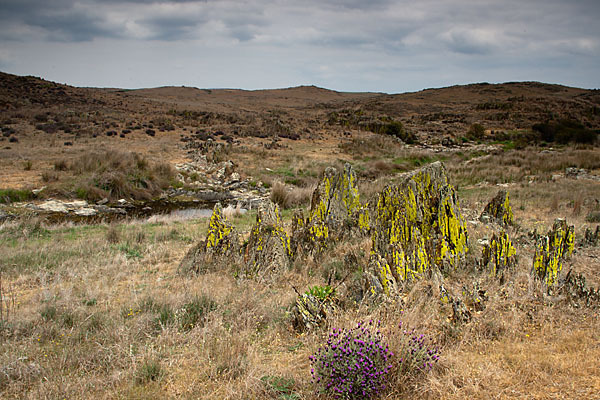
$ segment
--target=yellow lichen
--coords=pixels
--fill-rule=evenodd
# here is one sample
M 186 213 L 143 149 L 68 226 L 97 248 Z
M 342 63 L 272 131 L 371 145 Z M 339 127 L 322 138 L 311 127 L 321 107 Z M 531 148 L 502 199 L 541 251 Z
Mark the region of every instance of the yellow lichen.
M 563 265 L 563 261 L 571 255 L 574 247 L 574 230 L 573 226 L 569 227 L 565 220 L 556 220 L 552 229 L 547 236 L 540 238 L 536 246 L 533 262 L 533 268 L 536 273 L 546 284 L 550 288 L 556 284 Z

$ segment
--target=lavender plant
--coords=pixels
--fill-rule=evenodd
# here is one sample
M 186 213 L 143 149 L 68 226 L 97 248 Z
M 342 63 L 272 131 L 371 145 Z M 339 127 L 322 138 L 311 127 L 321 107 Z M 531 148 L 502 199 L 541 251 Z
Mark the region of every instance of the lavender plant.
M 439 350 L 429 345 L 425 335 L 416 333 L 415 330 L 402 330 L 402 323 L 398 325 L 398 330 L 393 332 L 395 338 L 393 342 L 397 347 L 397 356 L 391 351 L 380 329 L 381 321 L 375 322 L 371 320 L 367 323 L 360 323 L 354 328 L 349 330 L 341 329 L 334 329 L 329 335 L 327 342 L 318 350 L 316 354 L 310 357 L 312 381 L 321 392 L 337 398 L 352 399 L 368 399 L 385 389 L 385 382 L 391 370 L 394 369 L 394 373 L 403 376 L 429 371 L 439 359 Z
M 379 328 L 380 323 L 371 321 L 365 324 L 361 323 L 351 330 L 335 329 L 329 335 L 327 343 L 319 349 L 315 355 L 310 357 L 312 380 L 321 391 L 339 398 L 354 399 L 360 399 L 369 398 L 385 388 L 384 384 L 385 376 L 392 369 L 391 359 L 394 355 L 383 341 L 383 336 Z
M 439 359 L 440 353 L 438 348 L 430 345 L 424 334 L 418 334 L 414 329 L 410 330 L 402 329 L 402 321 L 398 326 L 400 334 L 400 340 L 399 347 L 397 352 L 399 357 L 398 363 L 399 367 L 398 373 L 404 376 L 420 372 L 426 372 L 431 370 L 433 366 Z

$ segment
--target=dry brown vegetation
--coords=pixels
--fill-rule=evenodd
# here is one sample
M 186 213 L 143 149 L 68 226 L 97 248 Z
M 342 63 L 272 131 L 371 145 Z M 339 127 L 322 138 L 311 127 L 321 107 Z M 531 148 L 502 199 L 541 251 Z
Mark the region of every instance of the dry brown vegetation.
M 283 207 L 283 220 L 289 225 L 294 206 L 308 207 L 312 191 L 326 167 L 351 163 L 358 174 L 361 198 L 364 203 L 406 171 L 441 159 L 457 189 L 470 236 L 467 268 L 443 277 L 448 289 L 460 294 L 476 280 L 487 293 L 486 307 L 465 324 L 451 323 L 452 309 L 439 301 L 438 281 L 421 280 L 405 286 L 397 299 L 381 302 L 361 302 L 355 295 L 371 249 L 370 239 L 357 237 L 335 243 L 322 256 L 303 258 L 263 280 L 236 278 L 236 265 L 224 265 L 206 274 L 190 275 L 178 273 L 179 263 L 189 248 L 204 238 L 209 220 L 163 216 L 99 225 L 47 224 L 39 217 L 24 218 L 0 223 L 0 398 L 80 398 L 325 399 L 311 385 L 309 359 L 333 328 L 350 328 L 360 320 L 381 319 L 391 348 L 399 344 L 392 328 L 401 321 L 427 335 L 441 348 L 441 360 L 431 372 L 402 374 L 394 370 L 382 399 L 531 399 L 596 398 L 600 388 L 600 320 L 598 311 L 560 296 L 549 296 L 531 273 L 533 250 L 528 231 L 545 232 L 558 216 L 575 225 L 576 242 L 600 221 L 600 158 L 597 146 L 515 145 L 550 109 L 561 117 L 574 117 L 597 130 L 599 117 L 588 109 L 599 103 L 597 92 L 539 84 L 473 85 L 399 95 L 342 94 L 311 87 L 255 92 L 167 88 L 132 91 L 78 89 L 29 78 L 1 76 L 5 84 L 0 90 L 3 112 L 0 122 L 18 135 L 20 141 L 0 145 L 0 198 L 3 202 L 36 201 L 28 189 L 49 186 L 40 196 L 82 197 L 91 200 L 111 198 L 154 198 L 173 182 L 172 164 L 191 160 L 196 154 L 179 139 L 192 137 L 200 130 L 220 143 L 227 143 L 216 131 L 232 137 L 232 145 L 222 157 L 233 160 L 237 172 L 257 186 L 270 187 L 270 197 Z M 508 189 L 517 225 L 508 231 L 517 249 L 518 265 L 503 283 L 476 268 L 482 241 L 500 228 L 478 222 L 479 213 L 500 188 Z M 338 310 L 321 328 L 304 333 L 294 329 L 290 314 L 298 291 L 332 282 L 339 294 Z M 585 274 L 589 284 L 600 288 L 599 248 L 579 247 L 564 267 Z M 359 122 L 388 116 L 416 135 L 421 144 L 407 145 L 396 138 L 366 131 Z M 225 214 L 245 238 L 255 221 L 255 211 L 243 213 L 232 205 Z M 474 122 L 486 127 L 481 143 L 441 146 L 442 139 L 449 136 L 458 144 Z M 564 176 L 566 167 L 585 168 L 589 176 L 576 179 Z M 356 117 L 358 129 L 343 119 Z M 351 253 L 358 264 L 345 262 Z M 333 111 L 341 118 L 328 122 Z
M 475 280 L 488 291 L 487 307 L 464 326 L 449 323 L 450 310 L 439 303 L 435 286 L 432 293 L 426 280 L 407 286 L 397 302 L 358 304 L 346 297 L 337 313 L 317 331 L 302 333 L 293 330 L 290 314 L 296 295 L 292 286 L 303 289 L 348 276 L 343 256 L 353 252 L 365 264 L 371 247 L 368 239 L 340 243 L 319 258 L 301 261 L 273 276 L 269 281 L 239 280 L 233 277 L 234 266 L 225 266 L 219 271 L 198 275 L 180 275 L 176 268 L 185 251 L 206 232 L 207 219 L 190 221 L 136 222 L 105 226 L 46 226 L 38 220 L 6 223 L 0 227 L 4 299 L 16 298 L 11 314 L 2 321 L 2 350 L 0 354 L 0 388 L 4 398 L 93 398 L 202 398 L 211 399 L 264 398 L 318 398 L 310 381 L 308 356 L 314 353 L 332 327 L 350 327 L 360 320 L 379 319 L 388 328 L 401 322 L 429 335 L 441 348 L 441 362 L 428 374 L 393 375 L 382 398 L 534 398 L 538 399 L 593 398 L 599 387 L 600 321 L 596 310 L 546 296 L 542 284 L 531 276 L 531 248 L 518 246 L 519 265 L 504 285 L 473 266 L 481 250 L 476 240 L 491 235 L 492 227 L 470 224 L 470 268 L 445 278 L 455 291 Z M 574 220 L 580 236 L 586 212 L 597 207 L 590 201 L 598 197 L 598 184 L 562 179 L 555 182 L 543 180 L 511 189 L 513 205 L 521 230 L 535 228 L 543 232 L 555 216 L 564 216 L 574 207 L 564 201 L 578 187 L 580 215 Z M 597 265 L 598 248 L 580 248 L 568 266 L 586 274 L 593 285 L 600 283 Z M 463 213 L 474 218 L 496 189 L 487 185 L 464 190 Z M 255 214 L 235 215 L 230 217 L 239 230 L 248 231 Z M 338 288 L 342 296 L 361 281 L 354 273 Z M 552 211 L 548 192 L 559 197 L 558 208 Z M 392 349 L 398 339 L 389 328 L 388 341 Z M 569 150 L 559 153 L 570 159 L 574 154 Z M 540 166 L 540 174 L 549 168 Z

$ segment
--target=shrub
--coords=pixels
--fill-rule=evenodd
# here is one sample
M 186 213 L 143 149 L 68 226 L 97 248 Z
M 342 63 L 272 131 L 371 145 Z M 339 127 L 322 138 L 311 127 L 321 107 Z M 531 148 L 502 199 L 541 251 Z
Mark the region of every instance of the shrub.
M 557 121 L 550 121 L 533 125 L 532 129 L 540 134 L 542 140 L 549 142 L 556 142 L 564 144 L 571 142 L 589 144 L 596 142 L 598 134 L 596 131 L 590 130 L 584 127 L 580 122 L 571 120 L 561 120 Z
M 401 380 L 423 372 L 428 372 L 439 359 L 439 350 L 430 346 L 425 336 L 412 330 L 402 329 L 402 322 L 394 332 L 389 344 L 384 342 L 384 336 L 380 330 L 380 322 L 371 321 L 359 324 L 351 330 L 335 329 L 329 335 L 327 343 L 318 350 L 316 354 L 310 357 L 312 381 L 320 391 L 338 398 L 351 399 L 365 399 L 370 398 L 385 389 L 385 383 L 392 374 Z
M 69 163 L 68 169 L 80 177 L 73 189 L 83 188 L 78 196 L 83 196 L 90 201 L 100 200 L 106 197 L 110 199 L 131 198 L 138 200 L 147 200 L 158 194 L 162 190 L 168 188 L 173 180 L 175 175 L 174 171 L 168 163 L 150 163 L 144 156 L 134 153 L 111 151 L 100 153 L 87 153 Z
M 306 293 L 315 297 L 323 301 L 335 295 L 335 289 L 328 285 L 322 286 L 318 286 L 318 285 L 310 288 L 306 292 Z
M 399 339 L 397 346 L 397 354 L 400 358 L 399 368 L 396 372 L 402 376 L 406 376 L 421 372 L 429 371 L 439 359 L 439 349 L 430 347 L 424 334 L 419 334 L 414 330 L 402 330 L 402 322 L 399 325 L 400 334 L 398 335 Z
M 115 244 L 119 242 L 120 240 L 120 234 L 118 230 L 113 226 L 110 226 L 106 233 L 106 238 L 107 242 L 111 244 Z
M 44 171 L 41 175 L 42 181 L 46 183 L 58 181 L 59 180 L 59 176 L 56 172 L 48 171 Z
M 64 160 L 60 160 L 55 162 L 54 163 L 54 170 L 59 171 L 64 171 L 68 169 L 68 166 L 66 161 Z
M 383 341 L 383 336 L 379 329 L 379 323 L 370 322 L 366 324 L 360 323 L 352 330 L 335 329 L 329 335 L 327 343 L 319 349 L 315 355 L 310 357 L 312 381 L 321 391 L 339 398 L 356 399 L 370 398 L 385 388 L 384 383 L 386 376 L 392 368 L 391 359 L 394 355 Z
M 467 133 L 467 137 L 472 140 L 482 139 L 484 136 L 485 132 L 485 128 L 480 124 L 476 123 L 471 125 Z
M 591 211 L 586 217 L 586 221 L 592 223 L 600 223 L 600 211 Z
M 287 199 L 288 195 L 286 187 L 281 182 L 276 182 L 271 189 L 270 198 L 273 203 L 277 204 L 284 209 L 287 203 Z

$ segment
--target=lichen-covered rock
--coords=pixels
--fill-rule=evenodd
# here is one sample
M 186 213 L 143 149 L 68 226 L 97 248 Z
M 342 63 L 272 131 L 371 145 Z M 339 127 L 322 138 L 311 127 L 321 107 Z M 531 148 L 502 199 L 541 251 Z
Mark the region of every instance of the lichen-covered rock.
M 514 224 L 514 217 L 509 200 L 509 194 L 506 190 L 501 190 L 486 206 L 480 217 L 481 222 L 485 222 L 489 219 L 493 219 L 500 224 L 505 226 Z
M 585 277 L 581 274 L 575 274 L 569 271 L 561 288 L 562 292 L 564 293 L 574 302 L 582 301 L 587 307 L 596 307 L 600 306 L 600 289 L 596 289 L 587 286 Z
M 304 293 L 297 298 L 293 311 L 293 324 L 296 329 L 300 331 L 310 330 L 315 328 L 322 324 L 336 309 L 333 299 L 328 298 L 324 299 L 320 299 L 315 296 L 308 293 Z
M 370 297 L 375 297 L 381 294 L 387 296 L 394 294 L 397 290 L 397 282 L 386 259 L 375 253 L 370 258 L 368 267 L 363 276 L 364 294 Z
M 452 317 L 452 323 L 457 324 L 467 323 L 471 321 L 472 315 L 470 310 L 466 306 L 461 299 L 456 298 L 452 300 L 452 308 L 453 312 Z
M 308 240 L 313 244 L 313 248 L 320 250 L 324 249 L 332 238 L 339 234 L 346 223 L 354 223 L 353 219 L 358 219 L 358 214 L 361 208 L 357 183 L 357 177 L 350 164 L 346 164 L 341 172 L 332 167 L 326 169 L 323 179 L 313 193 L 311 201 L 311 208 L 308 226 Z M 363 215 L 361 221 L 364 225 L 367 217 Z
M 280 216 L 278 206 L 270 201 L 267 201 L 264 205 L 260 207 L 257 213 L 256 222 L 250 233 L 250 237 L 246 246 L 244 259 L 246 264 L 245 273 L 248 276 L 262 276 L 269 273 L 289 266 L 291 254 L 291 248 L 290 239 L 285 231 Z
M 503 278 L 505 271 L 513 269 L 516 265 L 516 251 L 509 238 L 507 232 L 503 231 L 498 234 L 494 234 L 488 245 L 484 245 L 482 252 L 481 268 L 485 268 L 492 263 L 491 272 L 490 270 L 491 275 Z
M 473 282 L 471 290 L 467 286 L 463 286 L 462 295 L 465 300 L 466 305 L 468 310 L 477 312 L 485 310 L 485 303 L 487 300 L 487 292 L 481 288 L 479 282 Z
M 304 218 L 304 212 L 300 209 L 294 210 L 291 223 L 290 251 L 292 259 L 293 259 L 299 254 L 307 250 L 308 239 L 307 238 L 308 234 L 308 230 L 306 228 L 307 222 Z
M 557 219 L 554 223 L 553 227 L 549 232 L 547 236 L 542 236 L 537 240 L 533 262 L 533 269 L 538 277 L 550 288 L 557 283 L 559 274 L 562 269 L 563 261 L 568 258 L 572 254 L 574 247 L 574 226 L 568 226 L 566 220 L 562 219 Z
M 239 255 L 239 238 L 233 227 L 228 223 L 223 213 L 222 204 L 218 203 L 214 207 L 209 223 L 206 240 L 200 242 L 189 251 L 180 263 L 179 270 L 184 272 L 191 271 L 198 273 L 207 269 L 218 261 L 227 258 L 232 258 Z
M 407 175 L 399 184 L 389 185 L 379 194 L 374 210 L 371 214 L 371 229 L 374 254 L 378 254 L 388 261 L 391 272 L 397 282 L 421 276 L 434 265 L 442 269 L 456 268 L 464 262 L 465 255 L 468 250 L 468 240 L 465 222 L 461 214 L 455 189 L 449 183 L 443 163 L 436 162 Z
M 597 246 L 600 240 L 600 225 L 598 225 L 594 231 L 590 228 L 586 228 L 583 239 L 582 239 L 580 244 L 584 246 Z

